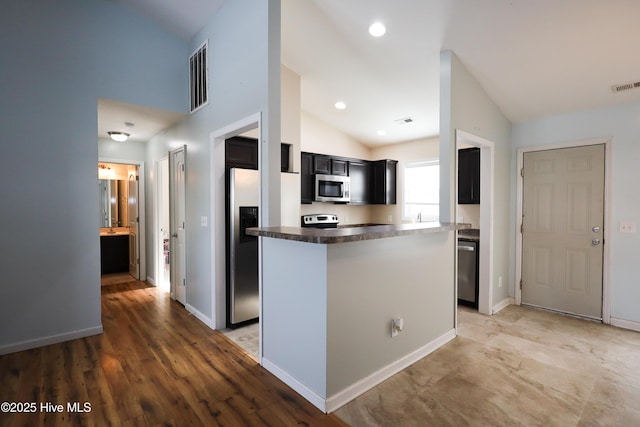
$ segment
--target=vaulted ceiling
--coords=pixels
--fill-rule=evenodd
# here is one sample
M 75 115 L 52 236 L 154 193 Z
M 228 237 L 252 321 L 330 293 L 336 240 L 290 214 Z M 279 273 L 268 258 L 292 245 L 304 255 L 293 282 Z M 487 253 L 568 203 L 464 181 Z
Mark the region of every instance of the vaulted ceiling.
M 640 12 L 640 2 L 636 0 L 335 0 L 282 0 L 282 63 L 301 76 L 302 106 L 304 110 L 364 143 L 371 145 L 399 142 L 439 134 L 439 101 L 440 51 L 452 49 L 510 121 L 517 122 L 586 109 L 640 101 L 640 88 L 614 93 L 610 87 L 617 84 L 640 81 L 640 58 L 635 49 L 635 42 L 640 39 L 640 26 L 636 23 Z M 156 21 L 181 37 L 188 39 L 203 26 L 222 4 L 222 0 L 111 0 L 129 4 L 134 10 Z M 388 30 L 382 38 L 371 37 L 366 29 L 375 21 L 383 22 Z M 334 107 L 335 101 L 343 101 L 348 108 L 339 111 Z M 413 122 L 399 124 L 397 120 L 411 117 Z M 386 130 L 386 136 L 377 135 L 377 130 Z

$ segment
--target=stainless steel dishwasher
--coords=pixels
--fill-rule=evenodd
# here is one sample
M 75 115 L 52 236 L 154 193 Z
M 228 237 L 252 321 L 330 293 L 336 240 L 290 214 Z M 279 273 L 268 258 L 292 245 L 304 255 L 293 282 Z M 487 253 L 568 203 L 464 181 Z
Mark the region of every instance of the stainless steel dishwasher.
M 478 307 L 478 242 L 470 240 L 458 239 L 458 303 L 476 308 Z

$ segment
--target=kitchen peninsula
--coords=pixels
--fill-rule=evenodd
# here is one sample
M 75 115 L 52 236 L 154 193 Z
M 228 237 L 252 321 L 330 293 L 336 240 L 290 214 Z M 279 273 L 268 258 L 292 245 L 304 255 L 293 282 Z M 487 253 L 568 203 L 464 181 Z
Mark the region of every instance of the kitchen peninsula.
M 317 229 L 290 227 L 249 228 L 247 234 L 261 237 L 262 271 L 262 365 L 323 411 L 332 412 L 385 379 L 425 356 L 455 337 L 454 318 L 456 308 L 454 261 L 457 229 L 468 228 L 466 224 L 437 223 L 429 223 Z M 402 330 L 392 337 L 392 321 L 398 318 L 403 320 Z

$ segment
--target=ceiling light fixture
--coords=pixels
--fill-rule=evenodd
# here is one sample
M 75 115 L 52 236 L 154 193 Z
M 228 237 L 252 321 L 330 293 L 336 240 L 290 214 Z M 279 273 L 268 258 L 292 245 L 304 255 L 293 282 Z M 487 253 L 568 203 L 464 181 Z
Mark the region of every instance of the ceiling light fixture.
M 377 131 L 377 135 L 382 136 L 384 136 L 388 133 L 385 130 L 381 129 Z
M 376 37 L 380 37 L 386 33 L 386 29 L 384 25 L 383 24 L 379 22 L 374 22 L 369 28 L 369 32 L 372 36 Z
M 334 104 L 334 105 L 336 109 L 342 110 L 346 109 L 346 104 L 344 102 L 340 101 L 339 101 Z
M 123 142 L 127 140 L 129 138 L 130 134 L 125 132 L 111 131 L 108 132 L 108 134 L 111 138 L 114 141 L 119 142 Z

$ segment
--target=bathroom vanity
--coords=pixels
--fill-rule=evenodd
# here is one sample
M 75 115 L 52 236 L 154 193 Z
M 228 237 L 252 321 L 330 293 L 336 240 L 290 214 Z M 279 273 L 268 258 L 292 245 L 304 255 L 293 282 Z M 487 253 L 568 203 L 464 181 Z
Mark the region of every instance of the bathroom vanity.
M 125 272 L 129 271 L 129 232 L 100 232 L 101 275 Z

